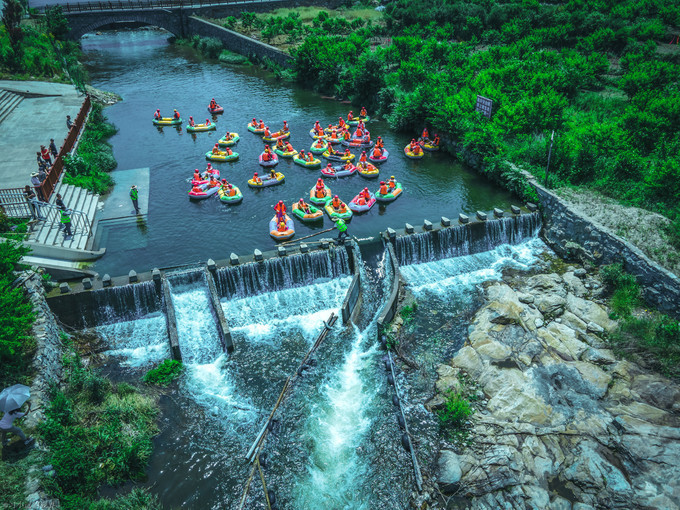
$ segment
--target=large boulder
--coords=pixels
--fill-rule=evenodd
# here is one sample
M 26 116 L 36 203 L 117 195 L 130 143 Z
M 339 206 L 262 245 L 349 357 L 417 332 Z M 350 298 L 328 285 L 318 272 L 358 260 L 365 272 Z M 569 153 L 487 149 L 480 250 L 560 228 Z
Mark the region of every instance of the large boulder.
M 527 280 L 524 291 L 534 296 L 534 304 L 540 312 L 554 316 L 559 316 L 564 310 L 566 303 L 567 291 L 564 286 L 562 279 L 558 274 L 540 274 L 532 277 Z

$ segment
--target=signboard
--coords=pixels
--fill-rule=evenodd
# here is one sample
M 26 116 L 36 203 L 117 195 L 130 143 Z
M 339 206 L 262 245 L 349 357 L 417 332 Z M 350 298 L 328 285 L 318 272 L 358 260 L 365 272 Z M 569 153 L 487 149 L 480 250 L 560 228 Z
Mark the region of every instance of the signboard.
M 490 118 L 492 113 L 493 101 L 485 97 L 478 95 L 476 104 L 475 109 L 484 115 L 485 117 Z

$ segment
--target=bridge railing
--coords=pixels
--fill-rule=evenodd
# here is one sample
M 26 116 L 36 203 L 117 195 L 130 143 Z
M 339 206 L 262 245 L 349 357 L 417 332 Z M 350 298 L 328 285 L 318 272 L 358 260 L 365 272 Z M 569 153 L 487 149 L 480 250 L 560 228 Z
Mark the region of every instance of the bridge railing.
M 64 13 L 76 13 L 115 10 L 136 10 L 149 9 L 182 8 L 199 7 L 215 5 L 234 4 L 247 4 L 269 2 L 283 0 L 145 0 L 120 0 L 116 1 L 110 1 L 71 3 L 61 4 Z M 44 6 L 38 9 L 45 10 Z

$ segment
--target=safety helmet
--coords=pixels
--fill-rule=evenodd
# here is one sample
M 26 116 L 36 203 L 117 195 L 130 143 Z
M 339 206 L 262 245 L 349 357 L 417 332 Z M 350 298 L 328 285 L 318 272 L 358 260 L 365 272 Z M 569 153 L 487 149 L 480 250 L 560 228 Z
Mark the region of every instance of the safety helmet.
M 338 195 L 336 195 L 335 194 L 334 199 L 339 199 Z

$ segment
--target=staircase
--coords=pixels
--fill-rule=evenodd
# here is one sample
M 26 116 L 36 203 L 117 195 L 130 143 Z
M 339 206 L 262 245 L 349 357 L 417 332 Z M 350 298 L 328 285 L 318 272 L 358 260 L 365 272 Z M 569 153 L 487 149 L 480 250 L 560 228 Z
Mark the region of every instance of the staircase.
M 24 98 L 24 96 L 7 90 L 0 90 L 0 124 L 5 120 Z
M 70 250 L 85 251 L 89 250 L 88 242 L 94 237 L 92 228 L 99 202 L 99 195 L 90 192 L 82 188 L 66 184 L 62 181 L 58 185 L 50 201 L 50 205 L 42 208 L 42 213 L 47 219 L 37 224 L 28 241 L 33 246 L 33 250 L 41 253 L 50 253 L 44 247 L 58 247 Z M 63 202 L 70 211 L 72 235 L 68 240 L 60 229 L 61 224 L 59 210 L 54 204 L 57 192 L 61 194 Z M 61 258 L 56 252 L 54 258 Z

